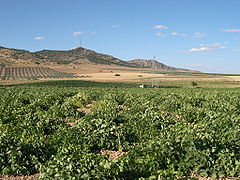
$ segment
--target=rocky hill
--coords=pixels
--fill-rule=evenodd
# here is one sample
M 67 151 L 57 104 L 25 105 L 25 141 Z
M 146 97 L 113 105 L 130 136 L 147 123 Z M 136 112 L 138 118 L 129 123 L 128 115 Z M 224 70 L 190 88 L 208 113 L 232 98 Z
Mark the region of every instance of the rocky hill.
M 139 67 L 148 68 L 160 70 L 169 71 L 190 71 L 192 70 L 177 68 L 169 66 L 166 65 L 155 60 L 149 59 L 151 60 L 140 59 L 136 59 L 134 60 L 128 61 L 129 63 L 134 64 L 134 65 Z
M 10 66 L 15 65 L 13 66 L 20 65 L 34 65 L 44 63 L 48 63 L 45 61 L 43 61 L 36 58 L 34 54 L 28 51 L 24 50 L 15 49 L 5 48 L 0 46 L 0 65 L 3 66 Z
M 130 63 L 141 67 L 148 68 L 164 69 L 165 70 L 175 70 L 176 68 L 171 67 L 159 62 L 155 60 L 150 60 L 138 59 L 134 59 L 136 60 L 127 61 Z
M 94 51 L 83 48 L 77 48 L 70 50 L 65 50 L 60 51 L 52 50 L 44 50 L 35 52 L 31 52 L 24 50 L 5 48 L 0 46 L 0 64 L 9 65 L 9 66 L 13 65 L 26 64 L 30 65 L 33 64 L 44 64 L 42 65 L 49 64 L 47 65 L 54 64 L 87 64 L 85 63 L 103 64 L 125 66 L 129 66 L 131 67 L 136 66 L 125 61 L 121 60 L 109 55 L 98 53 Z
M 148 60 L 138 59 L 130 61 L 124 61 L 107 54 L 98 53 L 94 51 L 86 49 L 81 47 L 70 50 L 59 50 L 61 51 L 53 50 L 44 50 L 35 52 L 31 52 L 24 50 L 5 48 L 0 46 L 0 66 L 27 66 L 46 65 L 49 67 L 52 65 L 66 65 L 71 64 L 69 65 L 86 64 L 100 64 L 113 65 L 129 67 L 138 68 L 154 68 L 159 70 L 176 71 L 187 71 L 189 70 L 171 67 L 153 60 Z
M 55 62 L 59 64 L 79 64 L 86 63 L 105 64 L 111 64 L 123 66 L 134 66 L 126 62 L 109 55 L 98 53 L 94 51 L 83 48 L 79 47 L 81 48 L 76 48 L 71 50 L 65 51 L 60 51 L 46 50 L 35 52 L 33 53 L 36 58 L 46 60 L 50 62 Z

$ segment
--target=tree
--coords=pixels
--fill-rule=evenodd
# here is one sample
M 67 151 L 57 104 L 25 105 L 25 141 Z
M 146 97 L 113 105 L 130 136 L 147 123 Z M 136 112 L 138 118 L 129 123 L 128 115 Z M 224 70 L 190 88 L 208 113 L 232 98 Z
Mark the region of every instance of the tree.
M 197 86 L 197 83 L 193 81 L 192 83 L 191 81 L 191 85 L 194 87 Z

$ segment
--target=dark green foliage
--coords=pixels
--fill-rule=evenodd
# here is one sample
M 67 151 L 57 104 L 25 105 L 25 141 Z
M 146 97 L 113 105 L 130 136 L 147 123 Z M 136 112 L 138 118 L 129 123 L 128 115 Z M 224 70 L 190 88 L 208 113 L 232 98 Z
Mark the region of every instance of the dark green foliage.
M 214 178 L 228 176 L 240 177 L 240 129 L 239 106 L 240 98 L 238 89 L 208 89 L 154 89 L 81 87 L 70 87 L 66 84 L 61 87 L 57 81 L 55 86 L 32 86 L 0 87 L 0 139 L 0 174 L 26 174 L 41 173 L 43 179 L 182 179 L 188 179 L 189 175 L 193 173 L 206 177 Z M 103 150 L 127 152 L 122 156 L 110 161 L 107 156 L 99 153 Z M 67 122 L 76 122 L 71 125 Z M 85 112 L 86 108 L 91 110 Z
M 197 86 L 197 83 L 193 81 L 192 83 L 191 81 L 191 85 L 194 87 Z
M 54 81 L 37 82 L 33 83 L 29 83 L 18 85 L 12 85 L 15 86 L 39 86 L 44 87 L 42 86 L 57 87 L 113 87 L 111 88 L 120 87 L 129 88 L 138 87 L 138 84 L 132 83 L 113 82 L 96 82 L 92 81 L 76 80 L 52 80 Z

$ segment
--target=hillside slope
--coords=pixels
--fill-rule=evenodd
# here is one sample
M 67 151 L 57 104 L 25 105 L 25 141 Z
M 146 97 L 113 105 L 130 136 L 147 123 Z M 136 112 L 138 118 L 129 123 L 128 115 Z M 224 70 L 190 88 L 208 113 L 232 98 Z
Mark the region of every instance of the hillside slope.
M 162 63 L 157 62 L 159 61 L 153 60 L 137 59 L 134 60 L 128 61 L 129 63 L 134 64 L 141 67 L 150 68 L 155 68 L 167 70 L 172 70 L 177 69 L 166 65 Z
M 158 70 L 171 71 L 190 71 L 186 69 L 182 69 L 171 67 L 153 60 L 136 59 L 131 61 L 124 61 L 107 54 L 98 53 L 94 51 L 86 49 L 81 47 L 70 50 L 44 50 L 35 52 L 31 52 L 24 50 L 5 48 L 0 46 L 0 66 L 36 66 L 36 65 L 40 66 L 51 67 L 51 65 L 69 65 L 92 64 L 111 65 L 138 68 L 153 68 Z
M 116 58 L 110 55 L 109 55 L 98 53 L 94 51 L 83 48 L 79 47 L 81 48 L 76 48 L 71 50 L 61 51 L 46 50 L 35 52 L 33 53 L 35 57 L 39 59 L 43 59 L 51 62 L 55 62 L 59 64 L 71 64 L 69 63 L 76 64 L 88 63 L 103 64 L 112 64 L 122 66 L 134 66 L 122 60 Z
M 110 55 L 109 55 L 98 53 L 94 51 L 83 48 L 77 48 L 70 50 L 64 50 L 60 51 L 52 50 L 44 50 L 35 52 L 31 52 L 24 50 L 14 49 L 2 47 L 0 45 L 0 64 L 9 66 L 14 65 L 33 65 L 40 64 L 45 65 L 58 64 L 62 65 L 69 64 L 99 64 L 116 65 L 121 66 L 136 67 L 132 64 L 129 64 L 128 62 L 118 59 Z
M 145 68 L 149 68 L 158 70 L 169 71 L 190 71 L 192 70 L 177 68 L 169 66 L 166 65 L 155 60 L 149 59 L 151 60 L 139 59 L 134 59 L 136 60 L 127 61 L 130 63 L 135 65 L 136 66 Z
M 14 66 L 18 65 L 27 66 L 31 66 L 31 65 L 35 66 L 42 63 L 47 64 L 48 64 L 47 61 L 43 60 L 41 60 L 35 57 L 34 53 L 28 52 L 30 51 L 15 49 L 5 48 L 0 46 L 0 65 L 3 66 Z

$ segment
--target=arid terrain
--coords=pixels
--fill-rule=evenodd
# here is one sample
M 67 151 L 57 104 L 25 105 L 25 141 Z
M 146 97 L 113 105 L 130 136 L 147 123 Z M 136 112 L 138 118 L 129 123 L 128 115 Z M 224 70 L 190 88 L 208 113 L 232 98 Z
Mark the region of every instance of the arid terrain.
M 98 53 L 94 51 L 82 48 L 78 48 L 70 50 L 59 51 L 53 50 L 44 50 L 36 52 L 31 52 L 24 50 L 13 49 L 0 47 L 0 82 L 2 85 L 7 84 L 13 84 L 53 80 L 66 80 L 70 79 L 103 82 L 125 82 L 142 83 L 158 85 L 179 85 L 182 87 L 189 87 L 190 82 L 195 81 L 200 82 L 201 86 L 206 87 L 240 87 L 240 76 L 236 75 L 202 73 L 197 71 L 172 67 L 161 63 L 155 60 L 151 60 L 137 59 L 129 61 L 124 61 L 109 55 Z

